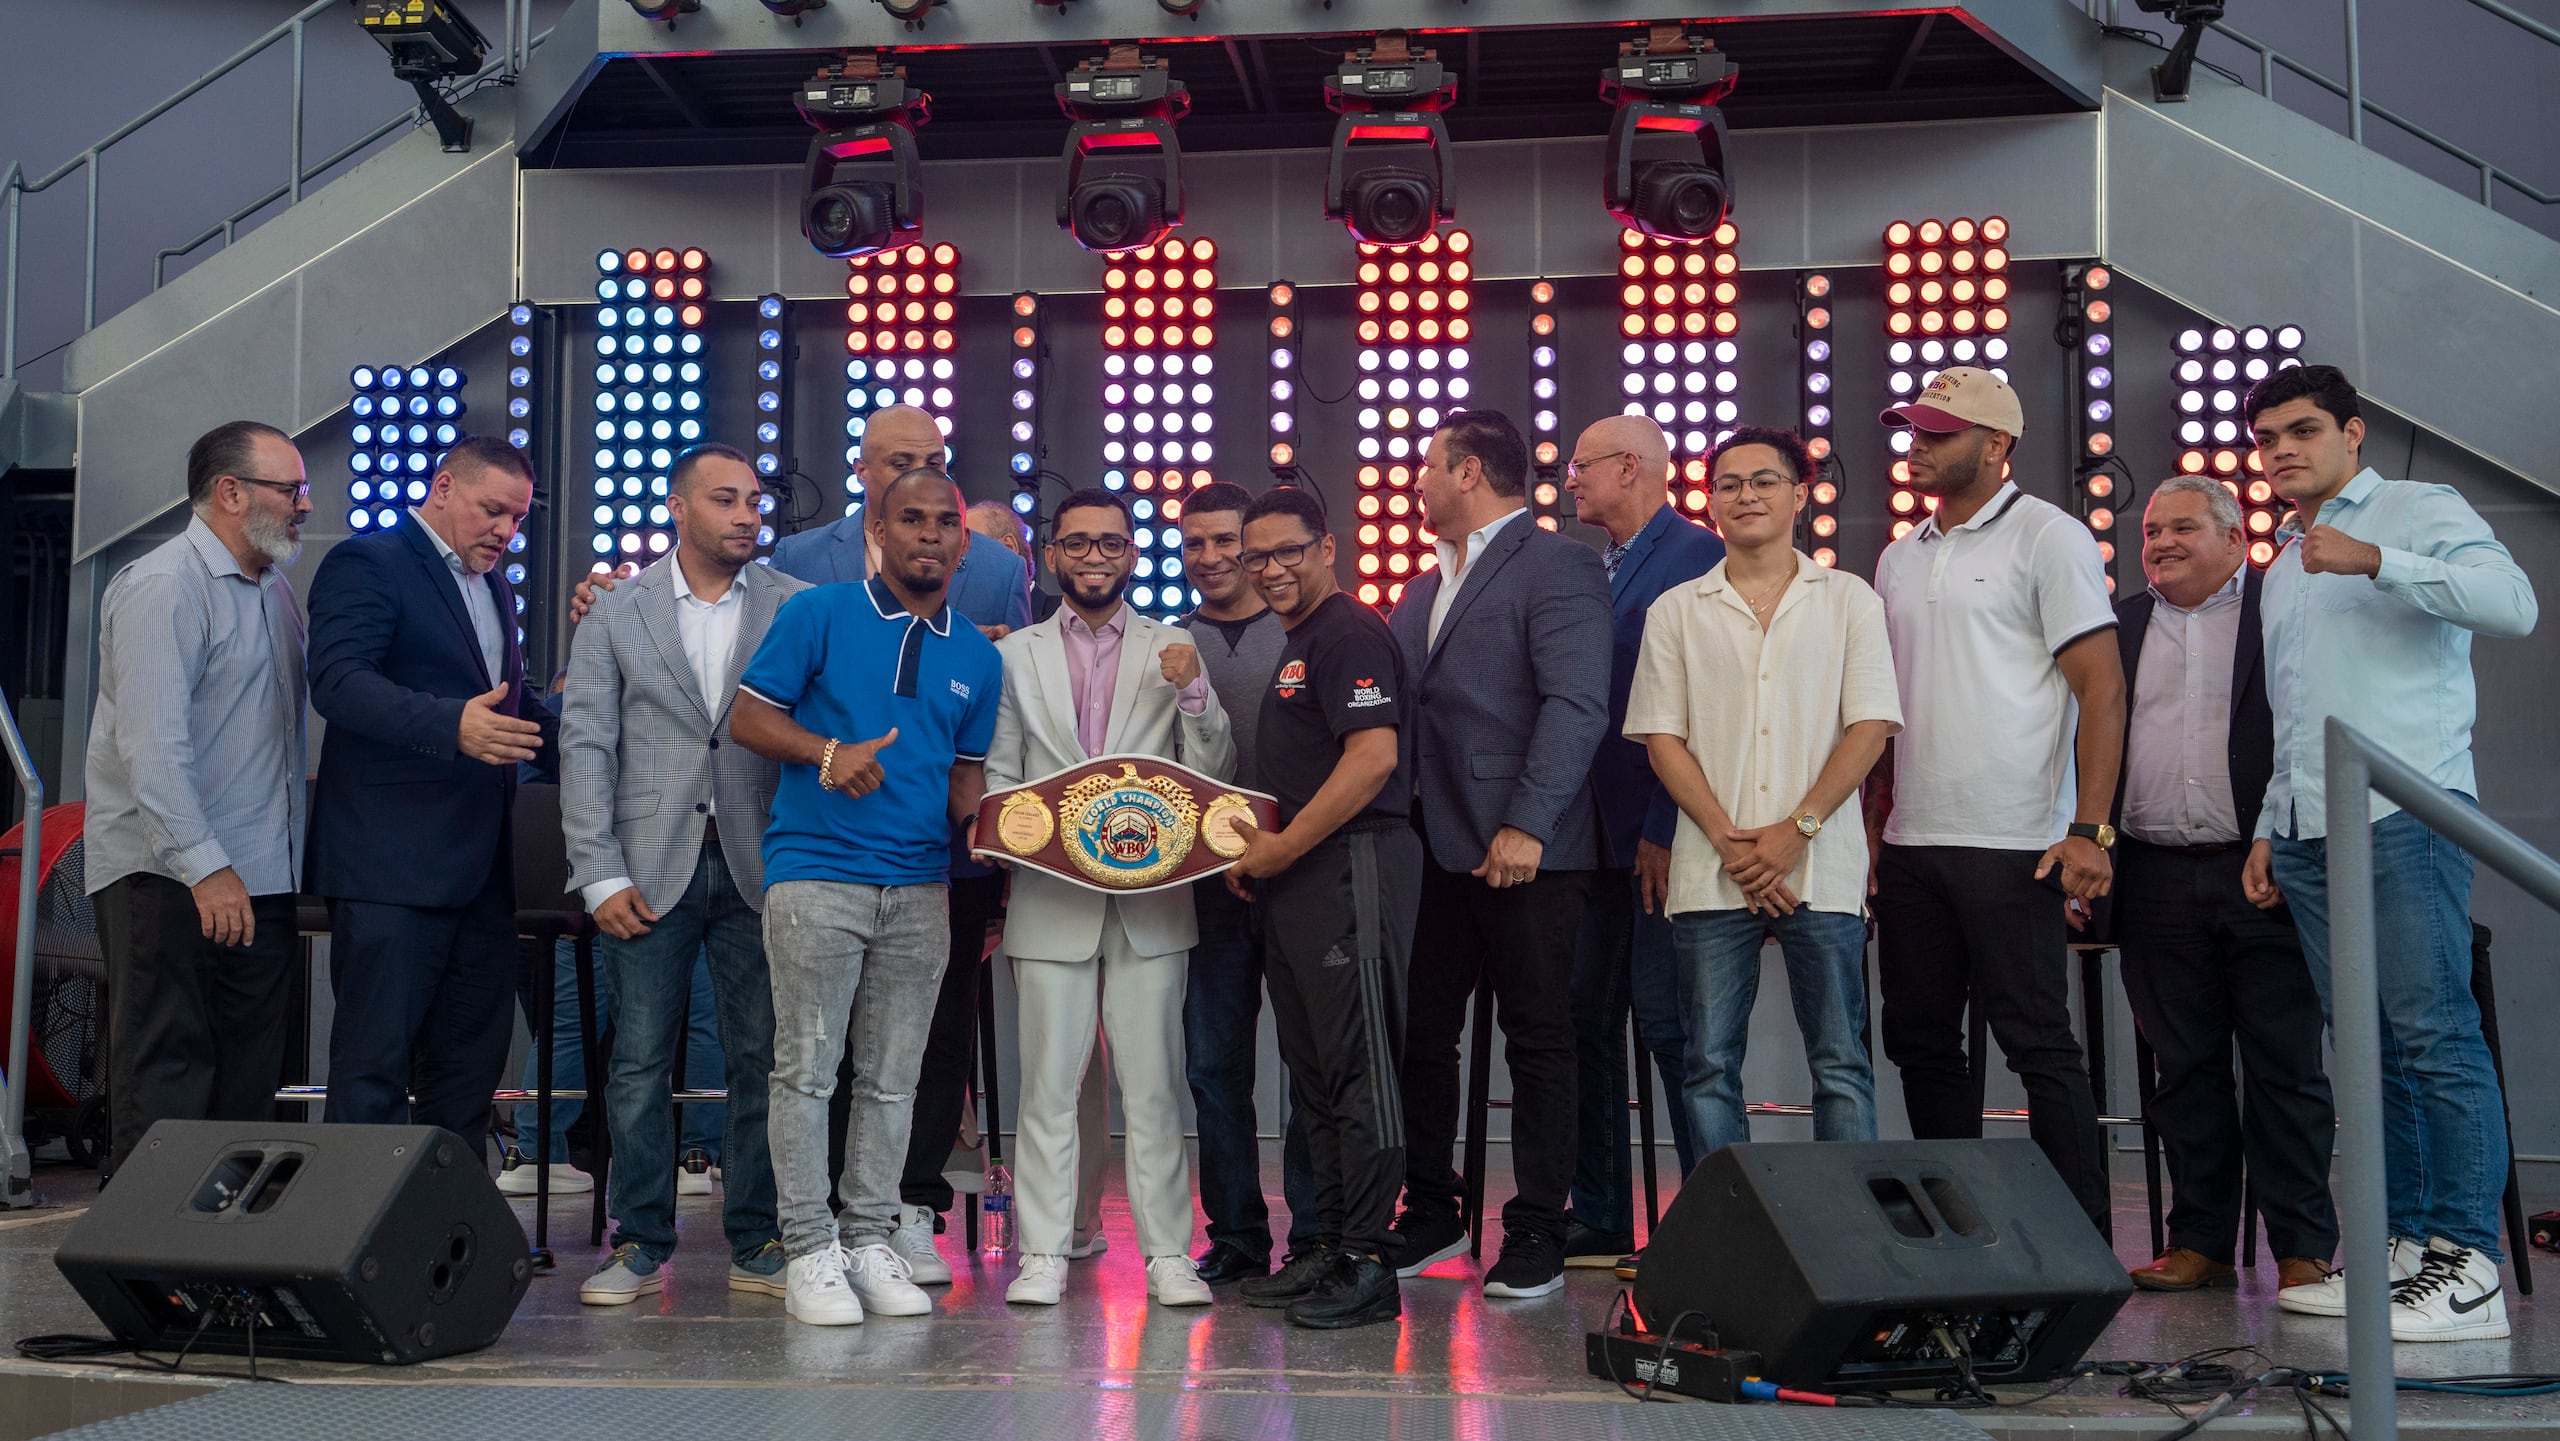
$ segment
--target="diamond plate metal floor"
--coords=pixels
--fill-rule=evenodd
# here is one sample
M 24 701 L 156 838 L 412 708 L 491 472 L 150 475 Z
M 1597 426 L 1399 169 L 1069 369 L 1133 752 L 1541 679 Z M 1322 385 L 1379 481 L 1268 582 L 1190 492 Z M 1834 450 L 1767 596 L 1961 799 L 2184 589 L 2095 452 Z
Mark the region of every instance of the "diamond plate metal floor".
M 331 1441 L 362 1435 L 395 1436 L 408 1441 L 479 1441 L 497 1435 L 856 1436 L 915 1441 L 998 1441 L 1087 1437 L 1126 1441 L 1373 1441 L 1380 1437 L 1446 1437 L 1458 1441 L 1852 1441 L 1981 1441 L 1983 1433 L 1946 1412 L 1850 1412 L 1695 1405 L 1617 1406 L 1518 1400 L 1132 1392 L 795 1390 L 725 1387 L 637 1388 L 461 1385 L 241 1386 L 56 1434 L 62 1441 Z

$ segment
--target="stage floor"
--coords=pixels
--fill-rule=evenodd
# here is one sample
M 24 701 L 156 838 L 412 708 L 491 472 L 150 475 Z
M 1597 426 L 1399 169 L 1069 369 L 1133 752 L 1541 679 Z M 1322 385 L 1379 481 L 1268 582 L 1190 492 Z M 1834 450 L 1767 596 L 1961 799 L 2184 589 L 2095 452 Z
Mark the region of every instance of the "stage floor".
M 1638 1407 L 1583 1371 L 1581 1334 L 1601 1325 L 1618 1284 L 1606 1271 L 1571 1271 L 1561 1292 L 1529 1301 L 1488 1302 L 1463 1257 L 1405 1284 L 1403 1324 L 1337 1333 L 1302 1332 L 1224 1295 L 1210 1308 L 1175 1310 L 1150 1305 L 1116 1168 L 1105 1207 L 1106 1255 L 1075 1265 L 1062 1306 L 1009 1309 L 1001 1299 L 1010 1264 L 961 1263 L 933 1318 L 876 1318 L 858 1328 L 818 1329 L 787 1321 L 780 1300 L 728 1292 L 715 1196 L 680 1203 L 685 1239 L 665 1293 L 628 1308 L 582 1308 L 575 1289 L 598 1255 L 585 1244 L 586 1196 L 554 1200 L 552 1237 L 560 1268 L 537 1280 L 505 1337 L 485 1352 L 407 1368 L 262 1362 L 262 1371 L 298 1381 L 392 1387 L 317 1395 L 227 1386 L 210 1395 L 182 1382 L 89 1366 L 0 1360 L 0 1441 L 95 1420 L 94 1437 L 239 1436 L 251 1416 L 272 1419 L 276 1436 L 353 1435 L 356 1417 L 381 1436 L 486 1436 L 503 1427 L 556 1433 L 719 1428 L 743 1438 L 830 1417 L 827 1429 L 899 1437 L 1178 1437 L 1455 1435 L 1577 1441 L 1584 1436 L 1963 1436 L 2157 1435 L 2179 1424 L 2165 1407 L 2115 1396 L 2116 1381 L 2090 1380 L 2030 1407 L 1989 1413 L 1821 1412 L 1791 1408 Z M 2236 1291 L 2134 1298 L 2090 1358 L 2167 1360 L 2212 1346 L 2255 1344 L 2276 1364 L 2343 1368 L 2343 1327 L 2276 1310 L 2271 1257 Z M 51 1265 L 50 1254 L 93 1191 L 87 1171 L 47 1165 L 37 1175 L 49 1211 L 0 1216 L 0 1337 L 99 1330 Z M 2503 1342 L 2398 1348 L 2403 1375 L 2560 1370 L 2560 1321 L 2511 1296 L 2516 1336 Z M 2399 1414 L 2412 1433 L 2560 1434 L 2560 1397 L 2509 1401 L 2403 1394 Z M 2118 1252 L 2142 1260 L 2148 1229 L 2136 1158 L 2118 1157 Z M 2213 1431 L 2300 1432 L 2302 1415 L 2288 1394 L 2242 1402 Z M 187 1366 L 199 1385 L 244 1372 L 238 1357 L 206 1357 Z M 1282 1222 L 1276 1162 L 1266 1172 L 1276 1225 Z M 2544 1256 L 2543 1284 L 2560 1289 L 2560 1258 Z M 1497 1146 L 1493 1195 L 1509 1190 Z M 944 1254 L 960 1255 L 956 1226 Z

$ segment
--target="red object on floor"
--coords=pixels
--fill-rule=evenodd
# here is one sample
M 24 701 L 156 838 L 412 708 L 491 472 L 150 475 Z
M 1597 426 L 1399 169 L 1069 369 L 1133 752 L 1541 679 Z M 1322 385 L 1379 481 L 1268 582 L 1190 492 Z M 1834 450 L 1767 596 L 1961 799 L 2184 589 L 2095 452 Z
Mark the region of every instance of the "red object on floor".
M 0 1037 L 7 1037 L 10 1026 L 27 1023 L 13 1016 L 15 943 L 23 856 L 13 854 L 0 858 Z M 85 803 L 73 802 L 49 807 L 43 812 L 37 874 L 38 893 L 65 852 L 84 833 Z M 75 1103 L 47 1064 L 38 1038 L 30 1036 L 27 1101 L 30 1108 L 68 1109 Z M 0 834 L 0 850 L 15 851 L 22 849 L 23 822 Z M 0 1065 L 5 1065 L 6 1044 L 0 1042 Z

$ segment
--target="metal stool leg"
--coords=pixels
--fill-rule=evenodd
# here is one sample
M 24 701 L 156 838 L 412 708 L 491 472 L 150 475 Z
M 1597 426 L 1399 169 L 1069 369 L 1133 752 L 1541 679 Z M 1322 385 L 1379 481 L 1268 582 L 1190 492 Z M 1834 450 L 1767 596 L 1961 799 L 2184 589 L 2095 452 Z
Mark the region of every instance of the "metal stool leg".
M 1462 1179 L 1461 1220 L 1470 1234 L 1470 1256 L 1480 1259 L 1484 1226 L 1491 1053 L 1493 1020 L 1493 999 L 1490 975 L 1480 976 L 1475 995 L 1470 1046 L 1467 1135 Z
M 1638 1122 L 1640 1153 L 1648 1238 L 1658 1225 L 1660 1217 L 1652 1077 L 1649 1067 L 1650 1060 L 1633 1025 L 1631 1016 L 1630 1032 Z
M 591 1246 L 601 1247 L 605 1237 L 610 1153 L 609 1126 L 603 1122 L 604 1068 L 606 1039 L 600 1027 L 595 1000 L 596 989 L 593 935 L 582 935 L 572 941 L 583 1038 L 583 1064 L 587 1096 L 586 1112 L 594 1119 L 595 1144 L 592 1154 L 594 1173 L 591 1212 Z
M 982 1118 L 982 1138 L 987 1148 L 989 1169 L 1001 1164 L 1003 1151 L 1000 1130 L 998 1065 L 992 958 L 979 963 L 986 968 L 981 975 L 978 990 L 978 1028 L 977 1057 Z M 964 1220 L 964 1234 L 973 1254 L 979 1246 L 979 1215 L 982 1203 L 968 1206 Z
M 536 1104 L 538 1133 L 534 1149 L 536 1172 L 536 1223 L 531 1259 L 537 1270 L 551 1270 L 555 1262 L 548 1246 L 547 1224 L 550 1198 L 549 1170 L 552 1159 L 549 1152 L 554 1112 L 554 1057 L 557 995 L 556 960 L 550 945 L 544 945 L 537 971 L 538 1015 L 531 1040 L 536 1049 Z
M 2079 950 L 2084 1049 L 2094 1106 L 2100 1116 L 2110 1113 L 2105 1018 L 2104 949 Z M 2112 1169 L 2112 1132 L 2102 1125 L 2099 1129 L 2098 1163 L 2102 1190 L 2108 1193 L 2106 1237 L 2113 1242 Z
M 2247 1173 L 2244 1159 L 2243 1165 L 2241 1263 L 2242 1268 L 2254 1268 L 2257 1253 L 2259 1217 L 2254 1197 L 2254 1183 Z
M 2473 926 L 2473 961 L 2471 988 L 2481 1017 L 2483 1036 L 2490 1052 L 2500 1092 L 2503 1119 L 2507 1119 L 2508 1143 L 2508 1166 L 2501 1207 L 2508 1241 L 2509 1260 L 2515 1272 L 2518 1292 L 2529 1296 L 2533 1289 L 2529 1254 L 2531 1249 L 2514 1159 L 2513 1134 L 2497 1019 L 2495 990 L 2490 961 L 2491 931 L 2475 922 Z
M 2156 1062 L 2153 1053 L 2137 1027 L 2135 1037 L 2135 1072 L 2139 1105 L 2143 1123 L 2144 1166 L 2153 1255 L 2157 1255 L 2166 1250 L 2161 1148 L 2151 1112 L 2156 1086 Z

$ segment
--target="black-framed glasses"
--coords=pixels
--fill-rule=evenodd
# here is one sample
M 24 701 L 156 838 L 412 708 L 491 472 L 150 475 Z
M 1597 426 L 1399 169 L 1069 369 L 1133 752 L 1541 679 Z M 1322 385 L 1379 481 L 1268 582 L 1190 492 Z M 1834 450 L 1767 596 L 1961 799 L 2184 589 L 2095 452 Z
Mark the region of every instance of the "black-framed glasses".
M 1095 536 L 1072 534 L 1056 538 L 1053 542 L 1063 554 L 1071 558 L 1080 559 L 1098 550 L 1105 559 L 1117 559 L 1127 553 L 1132 542 L 1129 537 L 1113 534 Z
M 1745 476 L 1719 477 L 1713 485 L 1713 494 L 1720 499 L 1734 499 L 1747 486 L 1755 496 L 1764 499 L 1773 498 L 1783 489 L 1800 483 L 1775 471 L 1761 471 Z
M 288 494 L 298 500 L 307 500 L 312 489 L 308 482 L 286 482 L 247 476 L 236 475 L 232 478 L 244 484 L 266 487 Z
M 1633 452 L 1622 450 L 1586 458 L 1576 458 L 1568 462 L 1566 469 L 1570 478 L 1579 479 L 1584 472 L 1597 466 L 1604 462 L 1627 456 Z
M 1259 573 L 1275 562 L 1284 569 L 1294 569 L 1303 561 L 1307 553 L 1314 548 L 1313 543 L 1299 543 L 1279 546 L 1266 551 L 1243 551 L 1239 557 L 1240 566 L 1248 573 Z

